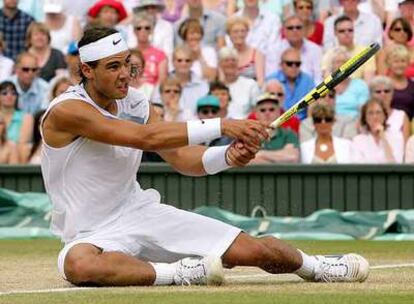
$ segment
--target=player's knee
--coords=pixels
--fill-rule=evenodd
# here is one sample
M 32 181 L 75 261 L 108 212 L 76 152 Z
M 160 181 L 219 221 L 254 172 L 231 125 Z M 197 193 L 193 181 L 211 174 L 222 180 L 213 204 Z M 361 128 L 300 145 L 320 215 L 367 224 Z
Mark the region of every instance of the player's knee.
M 92 262 L 91 257 L 75 257 L 68 255 L 65 260 L 65 264 L 64 269 L 67 280 L 73 284 L 78 285 L 88 285 L 93 284 L 97 282 L 96 277 L 96 263 Z

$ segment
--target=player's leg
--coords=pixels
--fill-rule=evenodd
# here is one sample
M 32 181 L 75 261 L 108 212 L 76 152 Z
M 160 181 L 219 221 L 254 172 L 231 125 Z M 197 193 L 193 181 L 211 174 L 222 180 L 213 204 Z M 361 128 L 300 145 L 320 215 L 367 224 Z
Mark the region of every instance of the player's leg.
M 218 256 L 202 258 L 185 258 L 173 263 L 149 263 L 136 258 L 120 251 L 111 251 L 104 251 L 98 247 L 89 243 L 78 243 L 64 248 L 59 255 L 59 270 L 63 276 L 70 282 L 76 285 L 83 286 L 121 286 L 138 285 L 142 286 L 155 285 L 220 285 L 223 281 L 223 272 L 221 260 Z
M 259 267 L 264 270 L 271 273 L 290 273 L 295 271 L 300 268 L 303 263 L 300 252 L 285 242 L 272 237 L 255 238 L 245 233 L 241 233 L 235 240 L 222 257 L 223 263 L 224 265 L 229 267 L 238 266 L 254 266 Z
M 310 256 L 290 246 L 284 242 L 273 237 L 254 238 L 242 232 L 235 240 L 222 257 L 224 264 L 229 267 L 238 266 L 256 266 L 270 273 L 283 273 L 292 272 L 307 280 L 315 281 L 334 282 L 345 282 L 364 281 L 368 277 L 369 271 L 369 264 L 363 257 L 355 254 L 348 254 L 332 256 Z
M 64 259 L 64 273 L 68 281 L 76 285 L 118 286 L 133 285 L 152 285 L 155 280 L 155 272 L 151 264 L 144 262 L 120 252 L 105 252 L 91 244 L 81 243 L 73 246 L 67 253 Z

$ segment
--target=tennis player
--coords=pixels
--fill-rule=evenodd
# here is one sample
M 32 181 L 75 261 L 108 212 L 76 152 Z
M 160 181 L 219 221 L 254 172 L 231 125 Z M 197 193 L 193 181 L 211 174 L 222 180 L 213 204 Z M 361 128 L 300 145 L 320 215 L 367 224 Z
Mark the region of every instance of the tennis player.
M 260 148 L 260 141 L 267 139 L 266 125 L 255 121 L 241 120 L 209 119 L 184 123 L 161 123 L 146 98 L 128 85 L 131 73 L 130 56 L 126 43 L 117 31 L 105 28 L 87 29 L 79 43 L 82 82 L 78 85 L 71 87 L 52 102 L 46 112 L 41 125 L 44 145 L 42 152 L 42 172 L 47 192 L 53 204 L 51 228 L 65 244 L 58 257 L 58 268 L 62 276 L 73 284 L 81 286 L 164 285 L 221 284 L 223 280 L 222 266 L 256 266 L 271 273 L 295 273 L 306 280 L 334 282 L 364 281 L 368 277 L 369 267 L 364 257 L 354 254 L 334 256 L 310 256 L 273 237 L 254 238 L 234 227 L 221 222 L 160 203 L 160 194 L 154 189 L 143 190 L 137 182 L 136 177 L 143 149 L 155 151 L 181 173 L 194 176 L 218 173 L 229 168 L 246 165 Z M 198 144 L 209 141 L 222 135 L 234 137 L 236 142 L 228 146 L 207 148 Z

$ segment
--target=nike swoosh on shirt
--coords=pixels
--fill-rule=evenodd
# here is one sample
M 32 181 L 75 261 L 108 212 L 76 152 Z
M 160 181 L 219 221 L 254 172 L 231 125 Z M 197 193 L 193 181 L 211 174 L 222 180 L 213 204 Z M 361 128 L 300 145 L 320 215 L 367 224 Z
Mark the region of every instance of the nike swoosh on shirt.
M 119 41 L 112 41 L 113 45 L 117 45 L 122 39 L 117 40 Z

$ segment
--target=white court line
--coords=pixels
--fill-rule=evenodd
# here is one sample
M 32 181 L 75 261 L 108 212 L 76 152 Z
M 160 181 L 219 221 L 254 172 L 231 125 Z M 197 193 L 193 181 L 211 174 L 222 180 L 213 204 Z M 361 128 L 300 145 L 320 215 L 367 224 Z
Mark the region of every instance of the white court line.
M 101 289 L 98 287 L 69 287 L 65 288 L 46 289 L 32 290 L 19 290 L 4 292 L 0 292 L 0 296 L 7 295 L 23 294 L 40 293 L 50 293 L 69 292 L 89 290 L 96 289 Z M 225 279 L 238 280 L 248 279 L 255 278 L 266 278 L 275 275 L 269 274 L 251 274 L 249 275 L 227 275 Z M 406 264 L 396 264 L 380 265 L 372 266 L 369 268 L 373 270 L 382 269 L 401 268 L 405 268 L 414 267 L 414 263 L 408 263 Z
M 225 277 L 228 279 L 232 279 L 237 280 L 255 278 L 264 278 L 274 276 L 271 274 L 263 273 L 265 274 L 261 274 L 241 275 L 230 275 Z M 370 266 L 371 271 L 372 270 L 383 269 L 402 268 L 414 267 L 414 263 L 408 263 L 406 264 L 396 264 L 382 265 Z

